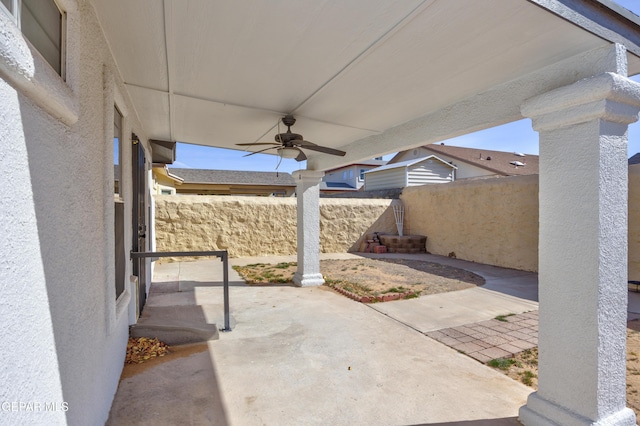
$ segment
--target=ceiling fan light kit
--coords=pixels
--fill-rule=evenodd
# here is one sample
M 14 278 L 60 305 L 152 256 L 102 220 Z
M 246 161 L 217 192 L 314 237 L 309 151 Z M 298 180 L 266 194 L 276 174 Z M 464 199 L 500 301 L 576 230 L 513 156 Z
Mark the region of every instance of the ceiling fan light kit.
M 295 159 L 300 153 L 298 149 L 291 147 L 279 147 L 281 148 L 277 148 L 278 155 L 286 159 Z
M 287 114 L 281 119 L 283 124 L 288 127 L 286 133 L 279 133 L 275 135 L 275 142 L 260 142 L 235 144 L 241 146 L 274 145 L 251 153 L 244 156 L 249 156 L 269 150 L 276 149 L 278 154 L 281 158 L 294 159 L 297 161 L 302 161 L 308 159 L 301 148 L 307 149 L 332 155 L 343 156 L 347 153 L 343 151 L 317 145 L 314 143 L 304 140 L 302 135 L 296 133 L 292 133 L 290 128 L 295 124 L 296 120 L 291 114 Z

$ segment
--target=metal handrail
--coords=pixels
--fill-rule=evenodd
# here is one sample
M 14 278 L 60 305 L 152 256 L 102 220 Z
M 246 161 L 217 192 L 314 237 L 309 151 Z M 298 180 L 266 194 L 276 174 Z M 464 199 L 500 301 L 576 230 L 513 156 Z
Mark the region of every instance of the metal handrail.
M 231 331 L 229 323 L 229 289 L 228 266 L 228 253 L 225 249 L 221 251 L 202 251 L 180 252 L 137 252 L 131 251 L 130 254 L 131 259 L 140 258 L 178 257 L 207 256 L 215 256 L 222 259 L 223 265 L 223 282 L 224 304 L 224 328 L 219 331 L 227 332 Z

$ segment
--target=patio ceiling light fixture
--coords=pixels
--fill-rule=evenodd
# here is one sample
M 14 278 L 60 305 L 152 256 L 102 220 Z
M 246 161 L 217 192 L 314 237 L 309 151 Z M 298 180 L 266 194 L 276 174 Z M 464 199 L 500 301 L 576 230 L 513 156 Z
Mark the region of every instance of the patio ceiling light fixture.
M 277 149 L 278 155 L 279 155 L 283 158 L 289 159 L 293 159 L 297 157 L 300 153 L 300 152 L 297 148 L 289 147 L 282 147 Z

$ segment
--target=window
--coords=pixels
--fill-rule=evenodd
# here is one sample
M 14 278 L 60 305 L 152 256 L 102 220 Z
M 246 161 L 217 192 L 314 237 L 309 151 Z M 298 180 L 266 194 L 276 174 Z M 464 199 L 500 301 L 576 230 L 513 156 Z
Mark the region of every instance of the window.
M 353 179 L 354 172 L 353 169 L 350 169 L 349 172 L 349 179 Z
M 64 41 L 65 21 L 65 15 L 54 0 L 0 0 L 3 11 L 13 17 L 14 21 L 20 28 L 23 34 L 60 76 L 64 78 L 65 70 L 65 45 Z
M 366 169 L 360 169 L 359 176 L 359 180 L 363 181 L 364 180 L 364 176 Z
M 114 191 L 114 212 L 115 220 L 114 224 L 115 240 L 115 281 L 116 299 L 125 291 L 125 263 L 126 262 L 124 241 L 124 203 L 121 195 L 122 171 L 121 167 L 122 151 L 123 116 L 115 105 L 114 107 Z
M 342 175 L 342 179 L 346 181 L 347 179 L 347 171 L 343 171 Z
M 114 204 L 114 210 L 115 254 L 115 262 L 114 266 L 115 274 L 115 292 L 116 300 L 125 291 L 125 261 L 124 230 L 124 203 L 117 201 Z
M 172 195 L 172 190 L 170 189 L 161 189 L 161 195 Z
M 122 173 L 121 160 L 122 142 L 121 144 L 122 134 L 122 123 L 123 117 L 118 108 L 114 106 L 114 194 L 121 196 L 121 179 Z

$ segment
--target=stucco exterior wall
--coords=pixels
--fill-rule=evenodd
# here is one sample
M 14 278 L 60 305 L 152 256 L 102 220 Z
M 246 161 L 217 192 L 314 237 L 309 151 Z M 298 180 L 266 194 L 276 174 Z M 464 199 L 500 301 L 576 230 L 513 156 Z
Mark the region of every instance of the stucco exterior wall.
M 56 342 L 52 327 L 52 319 L 48 307 L 48 291 L 44 263 L 41 257 L 34 190 L 31 186 L 28 149 L 21 123 L 21 103 L 26 102 L 5 80 L 0 79 L 0 102 L 3 106 L 3 118 L 0 122 L 0 186 L 1 194 L 15 194 L 9 199 L 3 195 L 0 200 L 0 229 L 4 242 L 0 246 L 0 256 L 2 260 L 0 267 L 0 314 L 3 319 L 3 329 L 1 335 L 3 343 L 0 347 L 0 401 L 27 401 L 38 400 L 63 402 L 65 397 L 62 392 L 61 380 L 58 370 L 58 357 L 55 351 Z M 55 412 L 47 417 L 55 424 L 62 424 L 65 419 L 65 412 Z M 38 364 L 27 361 L 42 353 L 50 356 L 38 356 Z M 20 383 L 20 387 L 16 390 L 15 383 Z M 44 419 L 35 419 L 42 423 Z
M 30 411 L 23 409 L 0 412 L 0 423 L 37 425 L 78 424 L 102 424 L 106 421 L 123 365 L 129 324 L 128 309 L 131 296 L 127 291 L 116 304 L 114 283 L 113 102 L 126 112 L 124 136 L 135 128 L 141 139 L 146 139 L 127 99 L 121 96 L 125 91 L 91 5 L 85 0 L 59 0 L 67 15 L 67 75 L 64 81 L 28 45 L 13 22 L 0 12 L 0 194 L 0 231 L 3 241 L 0 245 L 0 313 L 3 326 L 0 332 L 0 402 L 40 404 Z M 131 188 L 131 165 L 124 161 L 123 188 Z M 130 224 L 131 193 L 124 189 L 126 220 Z M 131 232 L 125 234 L 126 252 L 130 250 Z M 130 158 L 130 147 L 125 143 L 123 158 Z M 132 272 L 128 263 L 126 277 Z
M 164 196 L 155 196 L 156 244 L 157 251 L 224 250 L 228 250 L 231 257 L 240 257 L 270 255 L 295 255 L 297 246 L 296 221 L 296 198 L 239 197 L 221 196 L 185 196 L 176 197 Z M 395 222 L 391 206 L 392 200 L 362 199 L 320 199 L 320 248 L 322 252 L 344 252 L 357 250 L 365 233 L 374 231 L 395 232 Z
M 446 256 L 453 252 L 458 258 L 493 265 L 531 271 L 537 271 L 538 223 L 538 175 L 489 179 L 473 181 L 458 181 L 443 185 L 429 185 L 405 188 L 401 196 L 405 209 L 405 226 L 409 227 L 412 234 L 427 235 L 427 250 L 432 253 Z

